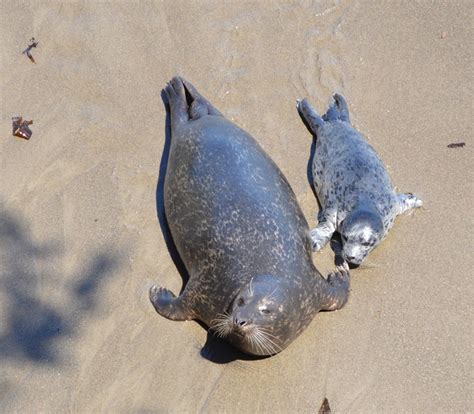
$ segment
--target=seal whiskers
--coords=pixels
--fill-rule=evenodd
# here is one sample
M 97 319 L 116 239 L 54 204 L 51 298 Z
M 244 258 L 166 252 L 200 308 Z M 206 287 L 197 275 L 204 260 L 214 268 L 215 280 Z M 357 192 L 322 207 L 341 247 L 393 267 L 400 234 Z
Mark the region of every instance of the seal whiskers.
M 372 268 L 377 268 L 381 267 L 381 264 L 375 262 L 369 259 L 365 259 L 360 266 L 360 268 L 364 269 L 365 268 L 369 269 Z
M 254 327 L 251 332 L 244 337 L 250 342 L 255 344 L 265 352 L 263 353 L 270 355 L 275 354 L 281 351 L 281 349 L 278 344 L 276 344 L 274 340 L 270 338 L 278 339 L 262 328 Z
M 217 336 L 223 338 L 229 335 L 232 331 L 232 320 L 230 315 L 226 313 L 222 314 L 218 314 L 216 318 L 211 321 L 210 328 L 212 330 L 216 333 Z

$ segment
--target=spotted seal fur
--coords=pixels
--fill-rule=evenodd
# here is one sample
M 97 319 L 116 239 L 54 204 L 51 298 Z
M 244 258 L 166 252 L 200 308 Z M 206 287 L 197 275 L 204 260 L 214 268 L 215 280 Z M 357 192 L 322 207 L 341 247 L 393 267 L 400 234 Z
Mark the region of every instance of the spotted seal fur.
M 165 212 L 174 243 L 189 274 L 189 279 L 182 293 L 177 297 L 170 291 L 155 285 L 150 288 L 150 299 L 159 314 L 173 320 L 198 319 L 245 353 L 256 355 L 272 355 L 284 349 L 302 332 L 318 311 L 339 309 L 346 303 L 349 293 L 349 272 L 342 267 L 324 279 L 313 264 L 309 228 L 294 194 L 282 172 L 249 134 L 227 119 L 187 81 L 176 76 L 165 88 L 169 103 L 171 120 L 171 146 L 164 187 Z
M 334 101 L 322 118 L 306 99 L 297 102 L 297 108 L 306 125 L 316 138 L 316 144 L 312 168 L 314 185 L 321 207 L 318 217 L 318 226 L 311 231 L 313 249 L 317 251 L 323 248 L 336 230 L 342 235 L 342 256 L 347 262 L 357 265 L 361 264 L 370 252 L 385 238 L 392 226 L 397 215 L 414 208 L 422 206 L 422 200 L 410 193 L 397 194 L 384 164 L 374 149 L 358 131 L 351 125 L 348 106 L 343 96 L 334 94 Z

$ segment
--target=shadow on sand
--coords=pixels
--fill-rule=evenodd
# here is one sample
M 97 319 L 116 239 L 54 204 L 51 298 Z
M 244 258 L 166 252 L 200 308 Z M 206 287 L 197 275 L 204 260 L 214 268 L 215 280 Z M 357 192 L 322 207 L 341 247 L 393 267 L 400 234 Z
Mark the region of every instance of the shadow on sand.
M 203 347 L 200 352 L 201 356 L 210 361 L 217 364 L 226 364 L 237 360 L 250 361 L 270 358 L 270 356 L 254 356 L 243 353 L 224 340 L 216 336 L 212 331 L 208 331 L 205 345 Z
M 108 253 L 96 254 L 85 269 L 74 273 L 74 284 L 69 287 L 62 281 L 64 277 L 53 270 L 49 271 L 40 271 L 41 265 L 47 263 L 47 268 L 53 269 L 57 266 L 62 253 L 54 242 L 40 243 L 33 241 L 27 225 L 18 215 L 0 209 L 0 293 L 1 297 L 0 308 L 0 323 L 2 327 L 0 334 L 0 360 L 11 360 L 28 361 L 40 364 L 59 364 L 66 357 L 60 347 L 62 338 L 71 337 L 78 333 L 80 322 L 84 315 L 94 310 L 98 302 L 98 296 L 106 279 L 110 277 L 118 264 L 118 258 Z M 65 296 L 60 305 L 49 299 L 48 292 L 53 292 L 54 298 Z M 59 297 L 58 289 L 64 290 Z
M 182 279 L 183 285 L 182 284 L 181 294 L 189 278 L 186 268 L 183 263 L 175 245 L 166 217 L 164 197 L 164 191 L 165 179 L 169 158 L 171 142 L 171 126 L 169 106 L 166 95 L 162 90 L 161 96 L 166 110 L 165 131 L 165 142 L 161 158 L 159 170 L 159 175 L 156 192 L 156 199 L 157 213 L 160 226 L 168 251 Z

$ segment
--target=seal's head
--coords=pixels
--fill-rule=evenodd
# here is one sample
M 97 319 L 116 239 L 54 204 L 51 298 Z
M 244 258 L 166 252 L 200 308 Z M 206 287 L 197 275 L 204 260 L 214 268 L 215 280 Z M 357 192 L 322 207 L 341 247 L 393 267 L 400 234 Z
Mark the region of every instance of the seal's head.
M 360 265 L 371 251 L 376 247 L 383 237 L 384 231 L 383 223 L 381 217 L 376 212 L 365 210 L 355 210 L 349 214 L 343 222 L 340 231 L 343 245 L 342 252 L 343 258 L 348 262 L 355 265 Z
M 297 327 L 292 316 L 292 309 L 295 309 L 291 295 L 288 295 L 288 287 L 287 282 L 270 275 L 260 275 L 255 277 L 239 291 L 232 303 L 228 313 L 219 317 L 211 324 L 211 328 L 220 336 L 224 337 L 237 347 L 246 353 L 254 355 L 272 355 L 278 353 L 294 339 Z

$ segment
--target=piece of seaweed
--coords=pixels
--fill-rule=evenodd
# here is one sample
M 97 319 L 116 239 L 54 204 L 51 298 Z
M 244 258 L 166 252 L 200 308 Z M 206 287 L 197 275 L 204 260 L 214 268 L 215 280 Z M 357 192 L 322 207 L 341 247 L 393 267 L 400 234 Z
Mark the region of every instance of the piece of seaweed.
M 36 48 L 38 46 L 38 42 L 36 42 L 34 37 L 30 39 L 30 43 L 28 46 L 22 53 L 27 55 L 28 58 L 34 63 L 36 63 L 32 55 L 31 54 L 31 50 L 32 48 Z

